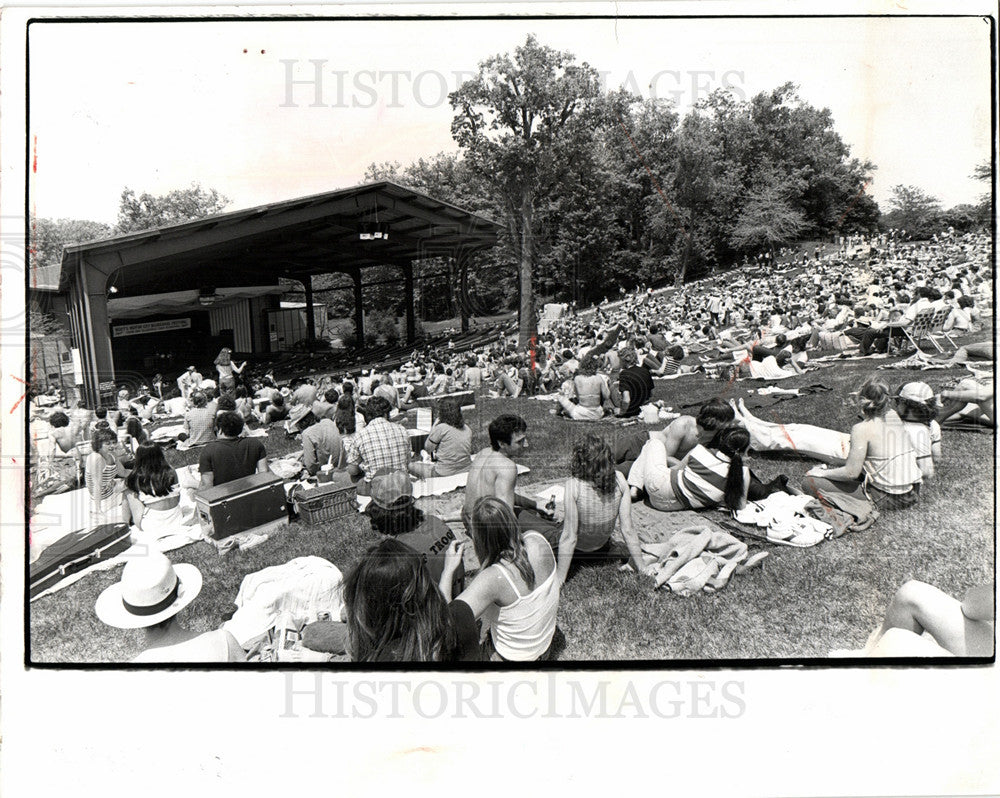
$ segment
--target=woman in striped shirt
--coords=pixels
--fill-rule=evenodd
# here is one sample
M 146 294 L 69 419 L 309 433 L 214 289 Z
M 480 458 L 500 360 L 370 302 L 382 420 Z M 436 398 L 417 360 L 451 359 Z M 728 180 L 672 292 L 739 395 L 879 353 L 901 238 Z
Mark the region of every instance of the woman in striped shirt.
M 111 512 L 120 506 L 123 514 L 122 522 L 131 523 L 131 513 L 128 504 L 125 500 L 125 489 L 124 478 L 129 473 L 114 450 L 117 440 L 116 434 L 107 428 L 100 428 L 95 430 L 91 440 L 92 452 L 87 457 L 85 465 L 85 481 L 88 492 L 93 502 L 95 512 L 102 514 Z
M 750 434 L 742 427 L 733 425 L 724 427 L 718 431 L 707 446 L 698 443 L 675 467 L 668 467 L 665 445 L 659 438 L 651 438 L 644 446 L 629 474 L 629 484 L 646 491 L 653 507 L 663 511 L 695 510 L 715 507 L 721 505 L 734 510 L 744 507 L 751 482 L 750 470 L 742 463 L 750 445 Z

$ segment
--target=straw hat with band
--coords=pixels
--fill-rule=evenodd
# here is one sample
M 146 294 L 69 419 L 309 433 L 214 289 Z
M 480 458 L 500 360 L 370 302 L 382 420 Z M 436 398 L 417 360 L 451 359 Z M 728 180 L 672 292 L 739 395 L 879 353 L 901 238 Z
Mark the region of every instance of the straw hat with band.
M 151 627 L 173 617 L 195 600 L 202 587 L 202 575 L 195 566 L 188 564 L 172 564 L 163 553 L 155 552 L 144 557 L 131 559 L 126 563 L 119 582 L 107 588 L 99 595 L 95 607 L 96 614 L 105 623 L 116 628 L 135 629 Z

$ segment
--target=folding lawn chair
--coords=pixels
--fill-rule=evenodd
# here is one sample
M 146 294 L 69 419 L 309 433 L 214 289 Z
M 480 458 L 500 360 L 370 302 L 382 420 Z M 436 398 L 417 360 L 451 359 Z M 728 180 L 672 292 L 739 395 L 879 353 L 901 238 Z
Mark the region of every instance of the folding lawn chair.
M 946 307 L 938 310 L 933 323 L 928 331 L 927 336 L 938 349 L 939 351 L 943 351 L 937 341 L 937 337 L 944 337 L 952 346 L 956 351 L 960 346 L 954 341 L 947 331 L 944 330 L 944 325 L 951 313 L 951 307 Z
M 950 308 L 946 307 L 938 309 L 932 307 L 919 311 L 910 325 L 901 328 L 904 334 L 917 351 L 921 351 L 919 344 L 925 337 L 929 340 L 939 353 L 943 353 L 944 349 L 939 344 L 932 335 L 935 331 L 939 334 L 946 337 L 955 346 L 954 342 L 943 330 L 943 325 L 950 312 Z

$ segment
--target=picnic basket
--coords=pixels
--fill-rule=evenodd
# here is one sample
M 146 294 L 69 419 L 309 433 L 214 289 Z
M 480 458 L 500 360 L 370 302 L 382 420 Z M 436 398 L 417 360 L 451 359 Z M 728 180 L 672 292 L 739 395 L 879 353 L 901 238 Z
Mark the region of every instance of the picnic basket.
M 356 501 L 357 491 L 354 485 L 343 485 L 335 483 L 326 483 L 310 488 L 295 487 L 291 498 L 296 502 L 299 515 L 306 524 L 315 524 L 329 521 L 356 511 L 357 507 Z

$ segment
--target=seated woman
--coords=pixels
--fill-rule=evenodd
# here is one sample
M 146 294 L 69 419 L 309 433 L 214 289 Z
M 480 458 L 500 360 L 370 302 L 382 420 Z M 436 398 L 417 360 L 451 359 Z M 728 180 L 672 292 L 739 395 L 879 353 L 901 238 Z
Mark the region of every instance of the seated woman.
M 255 418 L 253 401 L 247 394 L 246 388 L 242 385 L 236 387 L 235 398 L 236 411 L 243 417 L 245 422 Z
M 682 372 L 682 362 L 686 354 L 684 348 L 678 345 L 672 345 L 664 351 L 662 361 L 658 358 L 655 350 L 647 353 L 641 363 L 653 374 L 660 376 L 670 376 Z
M 607 380 L 604 376 L 597 373 L 597 360 L 588 355 L 583 358 L 570 385 L 574 398 L 561 394 L 557 398 L 562 412 L 574 420 L 600 420 L 604 415 L 606 406 L 611 406 L 611 396 Z
M 274 391 L 271 397 L 270 403 L 259 416 L 262 423 L 267 425 L 288 419 L 289 415 L 289 410 L 286 405 L 284 397 L 280 392 Z
M 742 463 L 750 444 L 750 435 L 742 426 L 730 425 L 717 431 L 707 446 L 700 444 L 695 445 L 679 464 L 672 467 L 667 466 L 667 453 L 662 439 L 653 437 L 644 445 L 628 476 L 630 486 L 646 491 L 653 507 L 662 511 L 695 510 L 723 506 L 732 510 L 743 509 L 751 486 L 751 473 Z
M 151 442 L 145 442 L 137 446 L 134 469 L 124 480 L 129 492 L 127 496 L 134 524 L 144 532 L 158 537 L 176 532 L 185 523 L 180 501 L 180 488 L 175 470 L 169 465 L 159 444 Z M 191 525 L 194 521 L 193 515 L 187 523 Z
M 190 396 L 191 408 L 185 413 L 183 427 L 186 434 L 186 442 L 189 447 L 203 445 L 215 439 L 215 410 L 209 406 L 207 394 L 197 389 Z
M 438 422 L 433 425 L 423 447 L 436 461 L 430 463 L 414 462 L 409 465 L 409 472 L 419 478 L 443 477 L 468 471 L 471 466 L 472 440 L 472 430 L 464 421 L 459 403 L 455 400 L 451 399 L 440 402 Z
M 933 477 L 935 472 L 935 462 L 941 458 L 941 427 L 935 419 L 937 404 L 932 390 L 927 384 L 920 382 L 913 382 L 903 385 L 896 399 L 896 409 L 907 431 L 915 451 L 918 466 L 924 479 Z
M 51 450 L 53 457 L 73 457 L 77 452 L 77 448 L 80 441 L 80 427 L 76 424 L 72 423 L 70 417 L 62 411 L 54 411 L 47 420 L 50 428 Z
M 897 413 L 889 407 L 891 395 L 885 383 L 876 378 L 869 378 L 858 393 L 863 419 L 851 429 L 848 454 L 844 465 L 836 468 L 816 467 L 807 472 L 802 488 L 812 495 L 821 494 L 828 491 L 854 493 L 862 481 L 870 498 L 879 509 L 894 509 L 911 505 L 916 502 L 922 477 L 908 433 Z
M 467 603 L 476 618 L 493 618 L 489 634 L 493 660 L 534 661 L 546 656 L 555 633 L 560 587 L 555 557 L 548 542 L 540 533 L 532 531 L 521 533 L 514 513 L 505 502 L 494 497 L 482 497 L 475 503 L 471 517 L 472 542 L 482 569 L 454 603 Z M 462 559 L 464 541 L 449 545 L 440 587 L 446 598 L 451 598 L 450 587 L 454 573 Z
M 96 429 L 91 440 L 92 451 L 87 457 L 85 463 L 85 481 L 89 496 L 92 500 L 94 512 L 101 515 L 113 513 L 120 505 L 123 515 L 123 522 L 130 523 L 131 519 L 130 508 L 125 499 L 125 487 L 124 478 L 130 473 L 115 450 L 117 443 L 117 436 L 109 429 Z
M 355 662 L 431 662 L 476 661 L 481 659 L 479 636 L 471 608 L 463 601 L 448 602 L 435 585 L 419 554 L 407 545 L 389 537 L 368 550 L 362 559 L 346 576 L 343 586 L 343 622 L 322 621 L 306 626 L 303 631 L 303 645 L 313 650 L 336 654 L 345 653 Z
M 202 588 L 202 576 L 197 567 L 187 564 L 173 564 L 163 553 L 152 551 L 143 556 L 129 558 L 122 572 L 120 581 L 104 590 L 97 599 L 95 609 L 98 618 L 106 624 L 119 629 L 145 629 L 143 651 L 131 661 L 137 663 L 192 663 L 245 661 L 246 653 L 232 634 L 222 629 L 201 633 L 193 632 L 182 627 L 178 620 L 179 613 L 194 601 Z
M 902 585 L 893 597 L 881 626 L 874 632 L 865 648 L 858 652 L 840 652 L 872 657 L 953 656 L 964 657 L 990 657 L 994 654 L 995 624 L 995 588 L 993 584 L 974 587 L 968 590 L 961 601 L 929 584 L 912 580 Z
M 135 453 L 139 446 L 147 442 L 148 437 L 138 416 L 132 415 L 127 418 L 125 426 L 126 437 L 124 443 L 127 448 L 130 452 Z
M 591 433 L 576 444 L 572 454 L 569 477 L 565 484 L 565 515 L 558 553 L 558 570 L 560 582 L 565 582 L 571 569 L 584 564 L 622 558 L 612 553 L 611 536 L 618 522 L 633 564 L 640 574 L 644 568 L 639 540 L 632 527 L 631 500 L 627 482 L 623 474 L 615 470 L 613 454 L 607 441 Z

